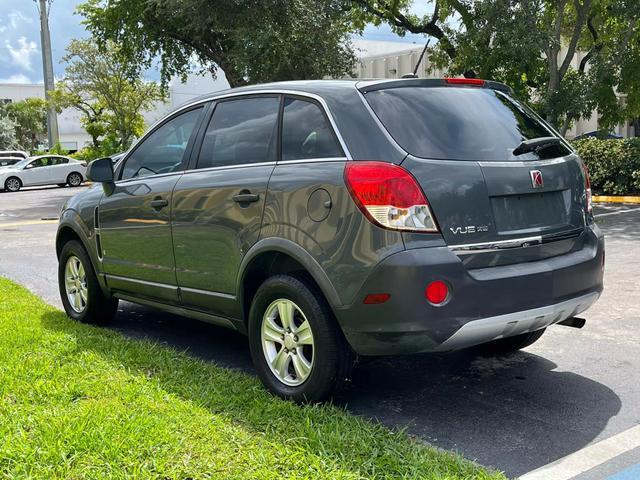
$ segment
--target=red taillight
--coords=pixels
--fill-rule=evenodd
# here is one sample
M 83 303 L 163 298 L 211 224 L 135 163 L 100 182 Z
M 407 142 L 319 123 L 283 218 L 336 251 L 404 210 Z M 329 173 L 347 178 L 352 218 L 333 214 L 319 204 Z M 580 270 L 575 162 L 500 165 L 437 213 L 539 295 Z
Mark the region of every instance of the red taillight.
M 437 280 L 432 282 L 426 287 L 425 292 L 425 296 L 430 303 L 434 305 L 441 305 L 448 299 L 449 295 L 449 289 L 448 285 L 444 282 L 440 280 Z
M 444 81 L 449 84 L 465 85 L 484 86 L 485 82 L 484 80 L 475 78 L 452 78 L 444 78 Z
M 373 222 L 385 228 L 401 230 L 424 232 L 438 232 L 437 227 L 426 198 L 414 177 L 402 167 L 386 162 L 351 161 L 346 163 L 344 175 L 346 184 L 355 202 L 363 213 Z
M 586 208 L 588 213 L 592 213 L 592 194 L 590 178 L 588 171 L 587 165 L 583 161 L 581 164 L 583 172 L 584 178 L 584 185 L 586 197 Z
M 387 293 L 381 293 L 377 294 L 370 294 L 366 296 L 363 302 L 365 304 L 381 304 L 386 302 L 390 299 L 391 295 Z

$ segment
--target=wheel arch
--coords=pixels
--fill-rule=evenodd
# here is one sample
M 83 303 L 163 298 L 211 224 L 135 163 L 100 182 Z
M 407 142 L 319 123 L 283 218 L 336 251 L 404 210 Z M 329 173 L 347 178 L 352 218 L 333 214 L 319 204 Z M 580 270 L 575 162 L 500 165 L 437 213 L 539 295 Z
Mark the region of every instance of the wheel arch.
M 65 244 L 72 240 L 78 241 L 83 247 L 87 253 L 91 262 L 100 286 L 105 294 L 110 294 L 105 279 L 100 270 L 100 265 L 96 257 L 96 250 L 89 245 L 89 240 L 92 236 L 91 231 L 82 223 L 78 224 L 78 214 L 73 210 L 68 210 L 63 213 L 57 232 L 55 243 L 56 251 L 56 255 L 58 259 Z
M 294 242 L 280 238 L 267 238 L 254 245 L 245 256 L 240 266 L 237 284 L 238 299 L 242 313 L 243 318 L 246 322 L 253 297 L 260 285 L 269 277 L 277 274 L 294 273 L 305 275 L 323 295 L 332 309 L 342 305 L 341 299 L 325 272 L 311 254 Z

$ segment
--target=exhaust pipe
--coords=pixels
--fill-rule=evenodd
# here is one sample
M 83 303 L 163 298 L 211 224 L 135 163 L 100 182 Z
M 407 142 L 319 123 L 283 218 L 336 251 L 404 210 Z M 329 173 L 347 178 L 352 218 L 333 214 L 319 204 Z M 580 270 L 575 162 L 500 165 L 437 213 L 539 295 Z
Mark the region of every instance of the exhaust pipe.
M 575 328 L 581 328 L 585 325 L 586 321 L 585 319 L 577 317 L 570 317 L 566 319 L 557 323 L 558 325 L 562 325 Z

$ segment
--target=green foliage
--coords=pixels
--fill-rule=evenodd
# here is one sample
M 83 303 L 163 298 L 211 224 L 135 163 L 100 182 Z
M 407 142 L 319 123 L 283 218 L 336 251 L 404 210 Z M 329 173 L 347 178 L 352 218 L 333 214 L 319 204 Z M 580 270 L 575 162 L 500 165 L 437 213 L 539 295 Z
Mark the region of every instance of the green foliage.
M 3 108 L 0 112 L 0 150 L 11 150 L 17 148 L 17 141 L 16 137 L 15 132 L 16 125 L 12 118 L 7 115 Z
M 588 168 L 594 192 L 607 195 L 621 195 L 640 194 L 640 138 L 633 138 L 621 140 L 590 138 L 573 142 L 573 144 Z
M 39 144 L 45 142 L 47 131 L 46 121 L 47 115 L 46 101 L 39 98 L 29 98 L 24 100 L 11 103 L 6 106 L 7 115 L 15 122 L 15 135 L 18 146 L 28 151 L 34 151 L 38 149 Z
M 503 475 L 485 469 L 458 456 L 426 445 L 397 430 L 393 430 L 330 405 L 299 406 L 268 394 L 255 376 L 204 361 L 156 342 L 128 338 L 117 331 L 80 324 L 8 280 L 0 279 L 0 439 L 0 478 L 65 479 L 285 479 L 300 480 L 323 479 L 347 480 L 374 479 L 505 480 Z
M 157 101 L 165 100 L 165 92 L 155 83 L 142 80 L 140 65 L 131 66 L 122 54 L 122 48 L 109 41 L 99 46 L 94 40 L 73 40 L 67 48 L 65 76 L 51 96 L 51 101 L 59 111 L 64 108 L 73 108 L 82 114 L 82 125 L 92 138 L 92 151 L 102 151 L 101 143 L 108 137 L 111 143 L 117 138 L 117 146 L 109 145 L 107 149 L 126 150 L 134 138 L 143 134 L 145 126 L 142 112 L 151 109 Z
M 51 149 L 47 150 L 38 150 L 32 153 L 33 156 L 43 155 L 47 154 L 58 155 L 68 156 L 69 152 L 68 150 L 64 149 L 60 143 L 56 143 Z
M 439 40 L 430 47 L 429 56 L 432 65 L 454 75 L 476 76 L 506 82 L 524 100 L 530 101 L 542 115 L 564 134 L 575 119 L 590 115 L 597 107 L 600 127 L 606 129 L 624 120 L 640 116 L 640 4 L 635 0 L 534 0 L 524 2 L 517 0 L 427 0 L 434 7 L 431 14 L 421 17 L 409 15 L 412 0 L 350 0 L 358 26 L 362 28 L 367 21 L 386 22 L 397 32 L 423 33 Z M 616 93 L 628 95 L 626 103 L 619 102 Z M 573 62 L 576 52 L 582 52 L 578 63 Z
M 280 80 L 321 78 L 326 76 L 339 77 L 351 74 L 355 58 L 350 42 L 351 18 L 341 0 L 224 0 L 213 3 L 209 0 L 152 0 L 144 2 L 137 0 L 88 0 L 77 9 L 86 19 L 85 24 L 102 45 L 111 41 L 121 46 L 121 53 L 133 69 L 152 67 L 159 58 L 163 85 L 174 75 L 183 77 L 198 64 L 197 70 L 210 73 L 215 77 L 219 67 L 223 70 L 231 86 Z
M 99 158 L 108 157 L 122 152 L 123 150 L 117 138 L 113 135 L 107 135 L 99 144 L 98 146 L 90 145 L 71 155 L 71 157 L 80 160 L 88 161 L 89 162 Z

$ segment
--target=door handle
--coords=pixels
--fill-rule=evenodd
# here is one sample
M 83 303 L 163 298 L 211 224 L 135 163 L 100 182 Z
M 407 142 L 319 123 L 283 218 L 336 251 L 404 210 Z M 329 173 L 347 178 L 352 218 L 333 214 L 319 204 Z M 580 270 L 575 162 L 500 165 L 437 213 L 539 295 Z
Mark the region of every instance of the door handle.
M 241 204 L 246 203 L 250 203 L 259 201 L 259 195 L 257 194 L 253 194 L 247 191 L 244 191 L 232 197 L 234 201 Z
M 157 198 L 151 201 L 151 207 L 156 210 L 160 210 L 165 207 L 169 204 L 168 200 L 160 198 Z

